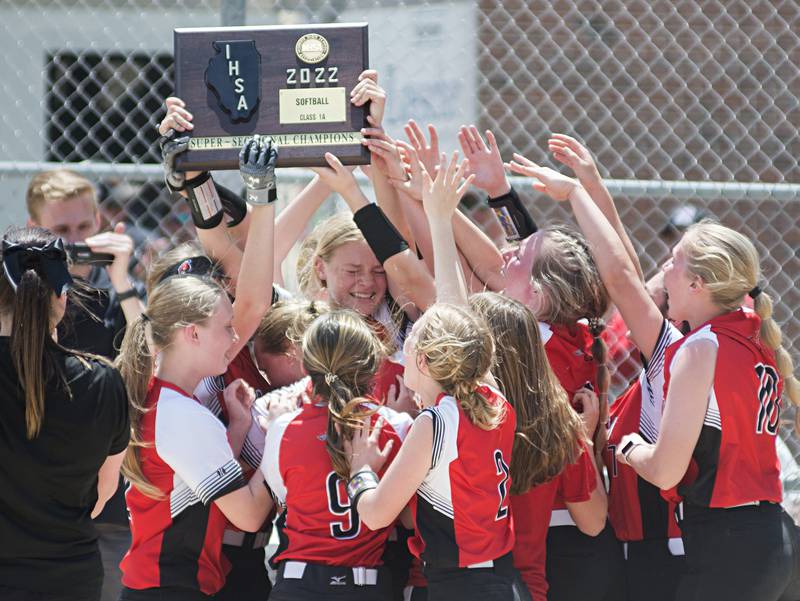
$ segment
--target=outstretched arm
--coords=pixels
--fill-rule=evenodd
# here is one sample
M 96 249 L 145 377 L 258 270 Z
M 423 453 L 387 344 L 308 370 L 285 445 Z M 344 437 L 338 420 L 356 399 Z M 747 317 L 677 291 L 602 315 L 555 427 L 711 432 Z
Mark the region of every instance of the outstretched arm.
M 354 220 L 378 259 L 386 270 L 387 280 L 391 294 L 402 306 L 406 299 L 423 311 L 434 302 L 435 295 L 432 278 L 426 267 L 409 248 L 405 241 L 382 212 L 379 206 L 370 203 L 361 190 L 353 175 L 334 155 L 327 153 L 325 157 L 330 167 L 314 168 L 315 172 L 334 190 L 343 197 L 354 215 Z
M 467 302 L 467 290 L 460 264 L 453 229 L 453 215 L 462 196 L 474 178 L 474 174 L 463 180 L 464 175 L 469 166 L 467 159 L 459 165 L 457 151 L 448 164 L 446 155 L 442 154 L 439 169 L 434 180 L 427 172 L 423 172 L 423 206 L 429 223 L 433 244 L 434 263 L 436 278 L 436 301 L 466 306 Z
M 647 292 L 637 270 L 619 236 L 583 187 L 575 180 L 548 168 L 541 167 L 516 153 L 509 167 L 512 171 L 534 178 L 533 188 L 538 191 L 549 195 L 556 200 L 563 201 L 569 200 L 578 223 L 589 244 L 603 282 L 631 332 L 634 342 L 648 361 L 655 348 L 663 322 L 663 317 L 659 309 Z
M 573 170 L 584 188 L 616 232 L 624 246 L 642 281 L 643 274 L 639 260 L 632 243 L 622 223 L 612 197 L 600 176 L 598 168 L 589 150 L 572 137 L 562 134 L 554 134 L 548 142 L 548 146 L 555 159 Z

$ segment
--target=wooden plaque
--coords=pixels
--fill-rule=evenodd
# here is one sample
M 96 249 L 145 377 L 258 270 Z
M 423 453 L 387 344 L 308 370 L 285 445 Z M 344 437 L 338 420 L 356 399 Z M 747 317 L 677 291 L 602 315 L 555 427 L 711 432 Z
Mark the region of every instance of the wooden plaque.
M 269 135 L 277 142 L 279 150 L 278 167 L 317 166 L 326 164 L 324 154 L 331 151 L 346 164 L 369 164 L 369 152 L 361 143 L 361 129 L 367 126 L 368 104 L 357 108 L 350 103 L 350 92 L 358 81 L 358 76 L 368 65 L 368 29 L 366 23 L 352 24 L 175 29 L 174 37 L 176 95 L 182 99 L 194 117 L 190 148 L 175 162 L 179 170 L 238 169 L 238 154 L 245 138 L 254 134 Z

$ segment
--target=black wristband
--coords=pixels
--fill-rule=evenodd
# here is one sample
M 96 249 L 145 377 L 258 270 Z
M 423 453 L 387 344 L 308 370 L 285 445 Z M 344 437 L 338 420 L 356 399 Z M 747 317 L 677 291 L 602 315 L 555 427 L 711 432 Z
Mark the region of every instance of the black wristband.
M 493 209 L 505 232 L 506 240 L 510 242 L 521 240 L 536 232 L 538 228 L 535 223 L 530 214 L 524 206 L 513 187 L 511 187 L 508 193 L 496 198 L 489 198 L 488 202 L 489 206 Z
M 243 198 L 231 190 L 215 182 L 216 187 L 224 212 L 228 215 L 229 219 L 226 223 L 228 227 L 234 227 L 243 221 L 247 214 L 247 204 Z
M 353 219 L 363 236 L 381 264 L 393 256 L 408 249 L 408 245 L 377 204 L 370 203 L 354 213 Z
M 221 202 L 214 183 L 209 172 L 204 172 L 198 176 L 185 182 L 182 189 L 186 191 L 188 203 L 191 211 L 193 222 L 198 229 L 211 229 L 218 226 L 222 221 L 224 214 Z
M 122 302 L 129 299 L 134 298 L 138 298 L 138 293 L 135 288 L 131 287 L 131 288 L 121 293 L 117 293 L 116 296 L 118 302 Z

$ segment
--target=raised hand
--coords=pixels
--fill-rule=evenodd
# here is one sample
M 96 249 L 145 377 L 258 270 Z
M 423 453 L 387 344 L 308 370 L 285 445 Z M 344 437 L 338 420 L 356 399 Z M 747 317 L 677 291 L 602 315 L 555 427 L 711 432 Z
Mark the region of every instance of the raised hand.
M 546 194 L 558 201 L 567 201 L 573 189 L 580 186 L 579 182 L 573 178 L 565 176 L 549 168 L 540 166 L 519 154 L 514 153 L 512 162 L 505 163 L 505 167 L 515 173 L 536 179 L 531 186 L 536 190 Z
M 277 147 L 270 137 L 262 137 L 255 135 L 245 141 L 239 155 L 239 168 L 240 174 L 247 188 L 246 199 L 249 204 L 257 206 L 265 205 L 275 201 L 277 197 L 275 177 L 275 171 L 278 155 Z
M 412 118 L 404 128 L 405 133 L 409 140 L 425 170 L 431 175 L 435 174 L 436 169 L 439 165 L 439 141 L 437 132 L 434 126 L 429 123 L 428 130 L 430 137 L 430 142 L 427 141 L 424 134 L 418 124 Z
M 344 439 L 343 443 L 344 451 L 350 457 L 351 475 L 367 467 L 376 473 L 382 468 L 388 458 L 394 442 L 390 439 L 381 450 L 379 440 L 382 429 L 385 424 L 384 418 L 380 417 L 372 427 L 372 416 L 368 416 L 363 419 L 361 428 L 355 429 L 351 440 Z
M 589 150 L 574 138 L 563 134 L 553 134 L 548 141 L 548 148 L 553 155 L 553 158 L 572 169 L 578 178 L 582 181 L 588 180 L 593 181 L 600 179 L 600 175 L 593 157 Z
M 458 139 L 465 158 L 469 160 L 470 169 L 469 174 L 475 174 L 474 185 L 486 191 L 490 198 L 497 198 L 509 192 L 510 186 L 504 168 L 502 159 L 494 135 L 490 130 L 486 131 L 487 145 L 474 125 L 460 127 Z
M 131 287 L 128 278 L 128 269 L 131 256 L 134 250 L 134 244 L 132 238 L 125 234 L 125 224 L 119 223 L 114 226 L 113 231 L 101 233 L 87 238 L 85 242 L 93 252 L 104 253 L 111 253 L 114 257 L 113 262 L 107 268 L 110 279 L 116 290 L 120 292 L 125 291 Z
M 174 130 L 177 132 L 191 131 L 194 127 L 192 123 L 193 115 L 185 108 L 185 104 L 180 98 L 174 97 L 168 97 L 165 102 L 167 113 L 160 123 L 158 129 L 160 135 L 166 135 L 169 130 Z
M 469 161 L 466 159 L 459 164 L 456 150 L 448 164 L 446 155 L 442 153 L 440 159 L 440 167 L 434 180 L 427 171 L 423 172 L 422 202 L 425 212 L 429 219 L 451 219 L 463 195 L 475 178 L 474 173 L 463 179 L 469 167 Z
M 422 202 L 422 174 L 424 169 L 414 148 L 410 145 L 401 141 L 396 142 L 400 154 L 404 164 L 404 175 L 403 179 L 389 178 L 390 183 L 398 189 L 410 197 L 418 201 Z
M 351 170 L 344 166 L 338 158 L 331 153 L 326 153 L 325 157 L 328 167 L 315 167 L 311 169 L 319 176 L 321 181 L 327 185 L 346 199 L 350 195 L 355 191 L 359 190 L 358 184 Z
M 361 130 L 366 137 L 362 140 L 362 144 L 366 146 L 370 151 L 372 156 L 372 167 L 378 170 L 385 175 L 388 179 L 403 180 L 406 178 L 404 165 L 398 148 L 396 142 L 380 128 L 367 128 Z
M 367 116 L 367 120 L 373 128 L 381 128 L 385 110 L 387 95 L 385 90 L 378 85 L 378 75 L 376 70 L 365 70 L 359 76 L 359 81 L 353 88 L 350 95 L 351 103 L 356 106 L 363 106 L 366 102 L 370 102 L 369 113 Z

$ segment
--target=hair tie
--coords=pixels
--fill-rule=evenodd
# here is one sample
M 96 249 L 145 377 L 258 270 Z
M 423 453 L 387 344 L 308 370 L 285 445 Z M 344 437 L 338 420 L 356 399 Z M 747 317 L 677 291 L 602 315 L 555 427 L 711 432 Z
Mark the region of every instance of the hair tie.
M 336 374 L 329 372 L 327 372 L 324 377 L 325 377 L 325 381 L 328 386 L 332 386 L 333 382 L 339 378 Z
M 61 296 L 73 282 L 67 266 L 67 257 L 61 237 L 41 246 L 35 246 L 31 244 L 9 242 L 5 237 L 2 241 L 2 262 L 4 274 L 15 292 L 23 277 L 25 271 L 32 269 L 48 284 L 57 296 Z
M 758 286 L 755 286 L 753 289 L 748 292 L 748 296 L 749 296 L 754 300 L 762 293 L 762 289 Z
M 149 316 L 144 311 L 143 313 L 142 311 L 141 316 L 142 321 L 146 323 L 151 321 Z

